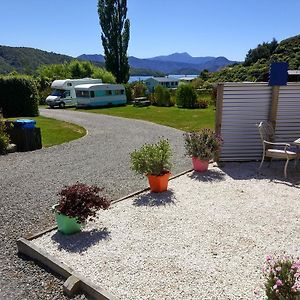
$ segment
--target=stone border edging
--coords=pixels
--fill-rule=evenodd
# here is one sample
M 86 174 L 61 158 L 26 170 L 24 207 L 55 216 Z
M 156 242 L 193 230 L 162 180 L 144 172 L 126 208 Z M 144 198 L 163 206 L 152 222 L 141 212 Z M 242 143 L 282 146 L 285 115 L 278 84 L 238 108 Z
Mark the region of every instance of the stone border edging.
M 54 257 L 46 252 L 35 245 L 31 241 L 49 232 L 57 229 L 56 225 L 48 228 L 35 234 L 31 234 L 17 240 L 17 245 L 18 253 L 26 256 L 40 263 L 48 268 L 54 273 L 58 274 L 66 280 L 63 285 L 63 290 L 66 295 L 72 297 L 76 294 L 82 292 L 97 300 L 118 300 L 108 292 L 100 287 L 99 287 L 94 284 L 88 279 L 76 273 L 73 269 L 69 267 L 65 264 L 59 261 Z M 118 199 L 111 202 L 111 204 L 115 204 L 150 190 L 150 188 L 148 187 L 143 189 L 139 190 L 128 195 Z M 171 177 L 169 180 L 172 180 L 193 171 L 193 169 L 189 169 Z
M 63 286 L 64 293 L 69 296 L 72 297 L 80 291 L 97 300 L 118 300 L 105 290 L 95 285 L 88 279 L 76 273 L 73 269 L 69 267 L 65 264 L 59 261 L 54 257 L 46 253 L 46 252 L 35 245 L 31 241 L 21 238 L 17 242 L 18 253 L 20 253 L 32 259 L 32 260 L 40 262 L 43 265 L 47 267 L 53 272 L 62 276 L 66 280 Z

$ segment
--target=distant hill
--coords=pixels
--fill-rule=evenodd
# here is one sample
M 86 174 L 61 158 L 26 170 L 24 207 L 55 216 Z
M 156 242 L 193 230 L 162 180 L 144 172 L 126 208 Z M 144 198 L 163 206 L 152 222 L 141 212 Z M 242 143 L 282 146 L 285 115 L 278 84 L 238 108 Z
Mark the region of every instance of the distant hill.
M 202 64 L 211 61 L 215 59 L 215 57 L 209 57 L 211 56 L 203 57 L 193 57 L 189 54 L 186 52 L 182 53 L 174 53 L 169 55 L 163 56 L 157 56 L 152 58 L 148 58 L 151 60 L 164 61 L 175 62 L 179 62 L 191 64 Z
M 73 60 L 76 58 L 69 56 L 45 51 L 38 49 L 26 47 L 12 47 L 8 46 L 0 45 L 0 74 L 7 74 L 15 71 L 19 73 L 31 74 L 35 73 L 36 69 L 41 65 L 48 64 L 59 64 Z M 157 76 L 161 76 L 165 75 L 164 73 L 157 71 L 148 70 L 144 68 L 134 69 L 136 68 L 131 68 L 130 71 L 131 75 L 136 75 L 140 76 L 145 75 Z M 105 67 L 103 55 L 82 55 L 77 59 L 90 60 L 94 64 L 99 67 Z
M 55 53 L 32 48 L 24 47 L 17 47 L 1 46 L 0 44 L 0 73 L 5 74 L 14 71 L 21 73 L 25 73 L 30 74 L 34 73 L 38 66 L 45 64 L 57 64 L 71 61 L 71 60 L 75 58 L 68 56 Z
M 130 70 L 130 74 L 132 75 L 143 76 L 143 75 L 148 76 L 146 75 L 153 76 L 164 76 L 166 72 L 159 70 L 154 70 L 150 68 L 147 67 L 147 64 L 134 63 L 134 61 L 132 64 L 132 57 L 129 57 Z M 105 60 L 105 59 L 103 55 L 99 54 L 83 54 L 79 56 L 78 55 L 77 59 L 82 60 L 86 60 L 97 63 L 102 63 L 104 66 Z
M 296 70 L 300 69 L 300 35 L 298 35 L 281 41 L 279 43 L 274 39 L 270 42 L 264 42 L 260 44 L 255 48 L 249 50 L 246 56 L 245 62 L 226 67 L 218 72 L 212 73 L 208 75 L 207 83 L 239 81 L 268 81 L 269 75 L 269 69 L 272 62 L 288 62 L 289 66 L 289 70 Z M 289 78 L 289 80 L 295 80 L 295 78 Z M 220 64 L 222 64 L 221 60 Z
M 216 71 L 226 66 L 237 62 L 231 61 L 224 57 L 193 57 L 186 52 L 184 53 L 175 53 L 165 56 L 159 56 L 151 58 L 141 59 L 133 56 L 129 56 L 129 63 L 131 68 L 144 69 L 148 69 L 153 71 L 162 72 L 168 74 L 199 74 L 202 70 L 207 69 L 210 71 Z M 95 54 L 83 54 L 78 57 L 78 59 L 88 60 L 98 62 L 104 62 L 104 56 Z

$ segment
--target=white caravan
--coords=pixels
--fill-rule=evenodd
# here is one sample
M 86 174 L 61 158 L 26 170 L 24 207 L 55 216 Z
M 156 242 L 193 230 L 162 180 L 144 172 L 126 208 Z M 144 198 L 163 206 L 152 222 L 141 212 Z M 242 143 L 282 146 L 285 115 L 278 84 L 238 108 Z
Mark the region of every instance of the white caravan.
M 102 83 L 102 80 L 100 79 L 82 78 L 84 79 L 74 79 L 56 80 L 52 82 L 51 87 L 52 91 L 50 95 L 46 98 L 46 104 L 48 104 L 50 108 L 52 108 L 56 106 L 60 106 L 58 107 L 63 108 L 66 106 L 75 106 L 77 105 L 77 101 L 76 97 L 75 88 L 77 85 L 88 84 L 93 84 Z
M 79 85 L 75 87 L 77 102 L 77 107 L 93 107 L 102 106 L 119 105 L 123 105 L 127 102 L 125 90 L 124 86 L 120 84 L 111 84 L 101 83 L 99 84 L 85 84 Z

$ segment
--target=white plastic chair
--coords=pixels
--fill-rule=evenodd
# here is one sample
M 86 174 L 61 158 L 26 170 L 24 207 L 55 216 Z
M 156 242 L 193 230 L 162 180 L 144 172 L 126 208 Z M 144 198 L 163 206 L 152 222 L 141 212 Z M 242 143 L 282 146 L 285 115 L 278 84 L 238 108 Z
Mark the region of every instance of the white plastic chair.
M 271 123 L 269 122 L 261 122 L 256 126 L 258 127 L 263 146 L 263 154 L 261 163 L 259 167 L 259 169 L 262 167 L 265 157 L 270 157 L 272 160 L 273 158 L 280 159 L 286 159 L 286 162 L 284 168 L 284 173 L 285 179 L 287 176 L 287 167 L 290 159 L 297 159 L 297 153 L 293 151 L 289 151 L 290 144 L 286 143 L 275 143 L 273 142 L 274 138 L 274 129 Z M 275 149 L 278 148 L 281 147 L 281 149 Z

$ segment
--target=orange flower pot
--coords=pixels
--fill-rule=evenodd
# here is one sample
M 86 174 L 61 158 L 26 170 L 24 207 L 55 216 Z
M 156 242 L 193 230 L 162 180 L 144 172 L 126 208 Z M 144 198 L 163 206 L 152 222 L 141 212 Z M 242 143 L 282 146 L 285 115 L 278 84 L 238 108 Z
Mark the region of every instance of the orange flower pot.
M 170 172 L 163 175 L 158 176 L 154 175 L 147 175 L 150 187 L 151 192 L 155 192 L 157 193 L 167 191 L 168 186 L 168 182 L 169 178 L 171 175 L 171 173 Z

